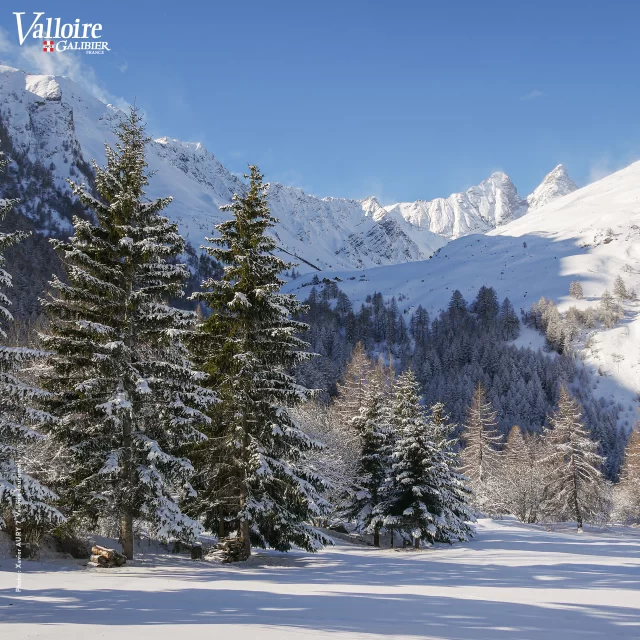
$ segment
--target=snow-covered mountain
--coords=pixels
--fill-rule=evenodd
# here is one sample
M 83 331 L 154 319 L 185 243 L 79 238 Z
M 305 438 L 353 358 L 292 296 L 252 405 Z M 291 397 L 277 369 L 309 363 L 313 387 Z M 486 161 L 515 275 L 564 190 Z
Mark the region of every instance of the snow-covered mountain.
M 640 293 L 640 161 L 627 168 L 544 205 L 540 203 L 546 193 L 561 188 L 574 189 L 562 167 L 558 167 L 533 195 L 528 213 L 485 234 L 473 235 L 453 240 L 429 260 L 410 264 L 401 264 L 360 271 L 343 271 L 324 275 L 337 280 L 356 308 L 374 292 L 380 292 L 388 299 L 394 297 L 407 318 L 419 304 L 433 315 L 445 308 L 454 290 L 458 289 L 469 302 L 473 299 L 482 285 L 494 286 L 500 299 L 508 297 L 517 310 L 527 310 L 543 296 L 556 302 L 562 312 L 572 305 L 582 309 L 597 306 L 604 289 L 612 291 L 615 278 L 620 275 L 628 288 Z M 584 329 L 576 345 L 578 357 L 594 374 L 594 387 L 605 403 L 620 402 L 619 423 L 627 426 L 635 421 L 637 402 L 640 392 L 640 301 L 628 300 L 623 303 L 625 318 L 616 326 L 608 329 L 602 326 Z M 544 337 L 525 327 L 516 344 L 536 348 L 544 346 Z M 307 277 L 303 276 L 289 283 L 288 289 L 305 299 L 310 289 Z M 578 301 L 569 296 L 569 283 L 578 280 L 584 289 L 584 298 Z
M 422 201 L 383 207 L 374 199 L 320 198 L 274 182 L 268 187 L 272 212 L 280 221 L 275 231 L 280 250 L 300 263 L 300 271 L 365 268 L 426 259 L 452 239 L 473 233 L 486 232 L 521 216 L 540 201 L 548 201 L 571 190 L 571 182 L 565 174 L 553 177 L 556 168 L 530 197 L 535 199 L 530 205 L 518 196 L 516 188 L 505 174 L 497 173 L 466 192 L 428 202 Z M 104 160 L 104 141 L 113 142 L 112 129 L 122 115 L 119 110 L 98 100 L 65 77 L 33 75 L 5 66 L 0 66 L 0 116 L 16 150 L 43 165 L 60 189 L 67 189 L 65 179 L 88 180 L 91 174 L 89 163 L 94 158 L 101 164 Z M 199 143 L 187 143 L 164 137 L 154 140 L 148 151 L 149 168 L 156 172 L 148 191 L 150 197 L 171 195 L 175 198 L 166 213 L 179 224 L 182 232 L 195 247 L 203 243 L 215 223 L 224 218 L 218 207 L 229 202 L 233 193 L 243 191 L 245 185 Z M 51 210 L 38 222 L 61 230 L 70 223 L 58 212 Z
M 551 172 L 546 176 L 542 182 L 527 198 L 527 204 L 529 212 L 548 204 L 557 198 L 571 193 L 577 189 L 577 185 L 570 179 L 564 165 L 560 164 Z
M 488 231 L 517 217 L 526 211 L 526 205 L 518 195 L 516 188 L 505 173 L 494 173 L 486 180 L 462 193 L 453 194 L 446 198 L 437 198 L 431 201 L 418 201 L 411 203 L 400 203 L 386 207 L 389 212 L 397 212 L 405 219 L 412 224 L 451 239 L 475 233 Z
M 575 191 L 577 187 L 570 179 L 563 165 L 559 165 L 548 174 L 534 192 L 523 201 L 518 194 L 516 188 L 507 175 L 501 172 L 494 173 L 486 180 L 462 193 L 453 194 L 447 198 L 438 198 L 431 201 L 418 201 L 411 203 L 400 203 L 385 207 L 388 212 L 398 212 L 406 220 L 416 226 L 427 229 L 448 239 L 454 239 L 474 233 L 483 233 L 505 224 L 522 216 L 529 211 L 544 205 L 559 197 Z

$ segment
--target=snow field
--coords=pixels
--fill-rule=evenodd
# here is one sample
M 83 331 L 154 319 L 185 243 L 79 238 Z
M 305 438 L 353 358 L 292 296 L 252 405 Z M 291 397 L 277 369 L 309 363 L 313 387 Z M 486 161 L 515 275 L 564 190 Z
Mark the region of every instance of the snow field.
M 599 532 L 545 531 L 544 527 L 521 525 L 509 519 L 501 521 L 480 520 L 476 539 L 463 545 L 440 546 L 417 552 L 410 550 L 378 550 L 342 542 L 317 554 L 258 552 L 248 563 L 233 566 L 198 563 L 171 555 L 141 555 L 133 566 L 101 571 L 54 564 L 23 562 L 22 593 L 15 593 L 16 575 L 11 561 L 0 563 L 0 616 L 3 638 L 78 639 L 82 638 L 174 640 L 179 637 L 284 640 L 296 638 L 352 640 L 432 638 L 457 640 L 635 638 L 640 636 L 640 530 L 620 529 Z

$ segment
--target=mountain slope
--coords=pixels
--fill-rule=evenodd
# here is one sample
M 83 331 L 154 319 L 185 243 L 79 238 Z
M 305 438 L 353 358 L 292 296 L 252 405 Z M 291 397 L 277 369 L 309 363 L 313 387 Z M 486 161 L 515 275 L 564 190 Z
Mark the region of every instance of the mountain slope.
M 330 273 L 327 277 L 339 277 L 341 288 L 357 306 L 376 290 L 388 298 L 396 297 L 399 307 L 409 315 L 420 304 L 433 313 L 446 306 L 454 290 L 458 288 L 469 302 L 482 285 L 494 286 L 500 298 L 509 297 L 515 308 L 526 310 L 542 296 L 553 299 L 562 310 L 574 305 L 583 308 L 597 305 L 604 289 L 612 290 L 614 278 L 621 274 L 628 288 L 640 291 L 640 161 L 625 169 L 552 202 L 484 235 L 475 235 L 453 240 L 430 260 L 355 272 Z M 623 403 L 622 422 L 633 421 L 640 385 L 640 305 L 636 300 L 624 303 L 625 319 L 615 328 L 594 330 L 588 349 L 582 349 L 580 356 L 588 367 L 601 374 L 596 379 L 600 393 L 607 403 L 614 399 Z M 288 289 L 305 298 L 309 290 L 304 276 L 288 284 Z M 569 283 L 579 279 L 585 292 L 583 301 L 569 298 Z M 544 340 L 526 329 L 519 344 L 543 346 Z M 589 336 L 583 331 L 583 341 Z
M 428 202 L 404 203 L 384 208 L 374 199 L 319 198 L 299 190 L 274 183 L 269 186 L 269 199 L 273 214 L 280 220 L 275 233 L 282 254 L 298 260 L 302 271 L 371 267 L 426 259 L 451 239 L 477 232 L 486 232 L 523 214 L 528 206 L 506 175 L 499 172 L 466 192 Z M 30 74 L 5 66 L 0 66 L 0 116 L 16 150 L 51 173 L 55 185 L 61 190 L 68 190 L 66 179 L 91 181 L 91 169 L 88 163 L 94 158 L 101 164 L 104 160 L 104 142 L 114 143 L 112 129 L 122 114 L 114 106 L 103 104 L 67 78 Z M 148 191 L 150 197 L 172 195 L 174 199 L 167 212 L 194 247 L 201 245 L 215 223 L 225 218 L 218 207 L 228 203 L 234 193 L 243 191 L 245 183 L 228 171 L 203 145 L 161 137 L 151 143 L 148 150 L 148 164 L 155 174 Z M 48 211 L 38 217 L 37 224 L 45 233 L 59 233 L 70 229 L 70 221 L 63 211 L 48 206 Z M 561 194 L 563 188 L 545 190 L 547 200 Z
M 373 198 L 363 201 L 335 198 L 318 198 L 279 184 L 269 186 L 269 197 L 273 213 L 280 219 L 276 234 L 280 248 L 287 254 L 302 259 L 301 269 L 368 267 L 400 261 L 424 259 L 445 243 L 445 239 L 427 231 L 413 229 L 403 220 L 388 215 Z M 104 142 L 114 143 L 112 129 L 122 114 L 114 106 L 102 104 L 68 79 L 61 77 L 31 75 L 0 65 L 0 114 L 16 150 L 51 172 L 58 189 L 67 190 L 66 179 L 85 181 L 90 179 L 89 159 L 104 162 Z M 230 202 L 233 193 L 244 191 L 244 183 L 231 173 L 200 144 L 182 142 L 164 137 L 150 143 L 147 158 L 150 169 L 155 173 L 148 190 L 149 197 L 172 195 L 174 199 L 167 212 L 194 246 L 201 245 L 216 223 L 225 218 L 218 208 Z M 69 222 L 59 211 L 50 211 L 45 232 L 58 232 L 69 228 Z

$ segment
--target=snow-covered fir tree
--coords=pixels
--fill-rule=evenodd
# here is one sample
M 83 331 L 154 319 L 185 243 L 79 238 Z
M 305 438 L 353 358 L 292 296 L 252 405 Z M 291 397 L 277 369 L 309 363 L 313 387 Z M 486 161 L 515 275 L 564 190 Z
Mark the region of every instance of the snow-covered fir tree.
M 310 524 L 310 520 L 322 516 L 327 506 L 320 492 L 326 483 L 305 458 L 305 453 L 318 445 L 301 430 L 290 409 L 311 397 L 312 391 L 297 384 L 290 372 L 297 364 L 312 356 L 306 350 L 308 345 L 298 336 L 309 327 L 294 319 L 304 308 L 293 296 L 279 292 L 283 282 L 279 274 L 292 266 L 273 254 L 277 244 L 266 232 L 277 223 L 269 211 L 263 177 L 256 166 L 251 166 L 246 196 L 235 195 L 232 204 L 222 209 L 231 212 L 231 219 L 216 226 L 218 236 L 209 240 L 208 254 L 224 265 L 223 278 L 204 281 L 202 292 L 195 295 L 213 311 L 202 325 L 192 347 L 197 360 L 208 373 L 221 401 L 211 411 L 212 425 L 206 429 L 210 439 L 196 448 L 193 455 L 199 469 L 196 480 L 200 494 L 192 506 L 194 512 L 221 531 L 238 530 L 244 542 L 245 555 L 249 556 L 251 543 L 284 551 L 295 545 L 315 551 L 325 540 Z
M 47 395 L 45 391 L 25 382 L 20 371 L 34 360 L 43 357 L 43 353 L 33 349 L 5 344 L 7 337 L 6 328 L 14 320 L 9 310 L 10 301 L 4 292 L 13 285 L 11 275 L 5 269 L 4 250 L 25 238 L 27 234 L 23 232 L 7 233 L 0 231 L 0 527 L 14 527 L 18 505 L 20 513 L 18 518 L 28 522 L 30 527 L 41 529 L 48 524 L 57 524 L 65 519 L 55 506 L 56 494 L 27 472 L 21 453 L 45 437 L 40 428 L 52 420 L 52 416 L 33 407 L 34 402 L 42 399 Z M 16 204 L 16 200 L 0 199 L 0 223 Z M 0 155 L 0 171 L 4 171 L 10 162 Z M 25 528 L 25 521 L 20 527 Z
M 443 403 L 437 402 L 429 408 L 427 415 L 427 423 L 429 432 L 436 445 L 442 459 L 440 468 L 443 472 L 439 479 L 439 490 L 441 495 L 442 507 L 441 517 L 446 521 L 436 540 L 445 542 L 464 541 L 473 535 L 474 531 L 469 523 L 475 520 L 470 504 L 472 494 L 468 478 L 458 471 L 460 465 L 458 447 L 458 438 L 453 435 L 456 427 L 451 421 Z
M 464 447 L 461 454 L 461 471 L 469 479 L 474 495 L 474 505 L 482 511 L 493 512 L 495 504 L 494 495 L 497 471 L 500 465 L 500 447 L 503 440 L 496 430 L 496 412 L 487 398 L 483 383 L 479 383 L 475 389 L 462 436 Z
M 454 466 L 456 462 L 449 435 L 451 430 L 442 404 L 434 404 L 428 417 L 420 403 L 419 386 L 413 372 L 409 369 L 398 378 L 394 386 L 394 393 L 391 426 L 395 439 L 392 456 L 392 462 L 383 502 L 376 507 L 375 512 L 381 514 L 385 526 L 413 539 L 416 549 L 423 540 L 431 542 L 439 541 L 451 543 L 467 539 L 473 532 L 468 522 L 474 518 L 467 504 L 468 490 L 465 485 L 465 478 L 456 472 Z
M 571 518 L 576 521 L 578 531 L 582 531 L 583 521 L 594 518 L 601 512 L 604 486 L 604 481 L 600 470 L 605 460 L 597 453 L 598 445 L 590 437 L 583 423 L 581 409 L 576 399 L 572 397 L 567 387 L 563 385 L 560 390 L 559 402 L 556 410 L 549 418 L 549 426 L 544 435 L 548 449 L 548 453 L 544 460 L 547 482 L 545 490 L 546 509 L 557 519 Z
M 498 325 L 501 336 L 503 340 L 507 341 L 516 339 L 520 333 L 520 322 L 516 313 L 511 303 L 508 298 L 505 298 L 500 308 L 498 319 Z
M 476 298 L 471 308 L 477 316 L 481 324 L 487 327 L 493 326 L 498 315 L 499 311 L 499 307 L 496 292 L 492 287 L 482 286 L 479 290 Z
M 94 522 L 104 514 L 115 515 L 121 520 L 121 540 L 125 556 L 133 558 L 133 519 L 146 520 L 160 539 L 172 536 L 191 538 L 199 531 L 199 524 L 183 514 L 177 502 L 193 492 L 189 480 L 194 468 L 180 452 L 186 444 L 204 439 L 199 428 L 210 420 L 204 412 L 214 400 L 212 393 L 199 385 L 206 374 L 195 372 L 180 339 L 195 326 L 195 314 L 170 307 L 167 300 L 181 295 L 188 270 L 176 260 L 185 247 L 175 225 L 159 214 L 171 202 L 171 197 L 147 201 L 144 190 L 149 178 L 145 160 L 146 136 L 140 114 L 134 108 L 114 129 L 118 140 L 115 148 L 106 145 L 106 167 L 94 166 L 99 199 L 92 196 L 82 186 L 71 184 L 76 196 L 95 214 L 96 223 L 74 218 L 74 234 L 68 242 L 53 241 L 63 261 L 68 281 L 52 280 L 53 294 L 44 301 L 51 327 L 42 338 L 43 346 L 52 353 L 42 377 L 43 386 L 52 394 L 45 405 L 56 418 L 51 432 L 73 452 L 65 505 L 74 521 L 84 517 Z
M 346 499 L 343 509 L 344 516 L 356 525 L 357 530 L 372 533 L 374 546 L 380 546 L 380 530 L 382 526 L 383 517 L 378 508 L 383 500 L 383 492 L 390 465 L 391 442 L 390 416 L 384 370 L 378 365 L 365 388 L 363 402 L 359 412 L 352 420 L 352 427 L 358 435 L 360 442 L 360 455 L 354 476 L 355 483 Z

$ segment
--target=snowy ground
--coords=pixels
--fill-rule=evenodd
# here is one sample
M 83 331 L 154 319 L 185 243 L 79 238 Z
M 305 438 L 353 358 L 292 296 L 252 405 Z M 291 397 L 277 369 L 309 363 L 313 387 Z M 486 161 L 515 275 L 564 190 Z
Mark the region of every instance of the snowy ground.
M 214 565 L 166 555 L 142 557 L 134 566 L 104 571 L 52 564 L 23 563 L 22 593 L 15 593 L 16 573 L 5 559 L 0 565 L 0 617 L 3 637 L 15 640 L 30 638 L 182 639 L 217 638 L 283 640 L 298 638 L 444 638 L 458 640 L 640 638 L 640 532 L 631 530 L 599 533 L 552 532 L 511 522 L 480 521 L 477 539 L 467 545 L 440 547 L 420 552 L 379 550 L 342 543 L 317 555 L 302 553 L 280 554 L 263 552 L 243 566 Z

